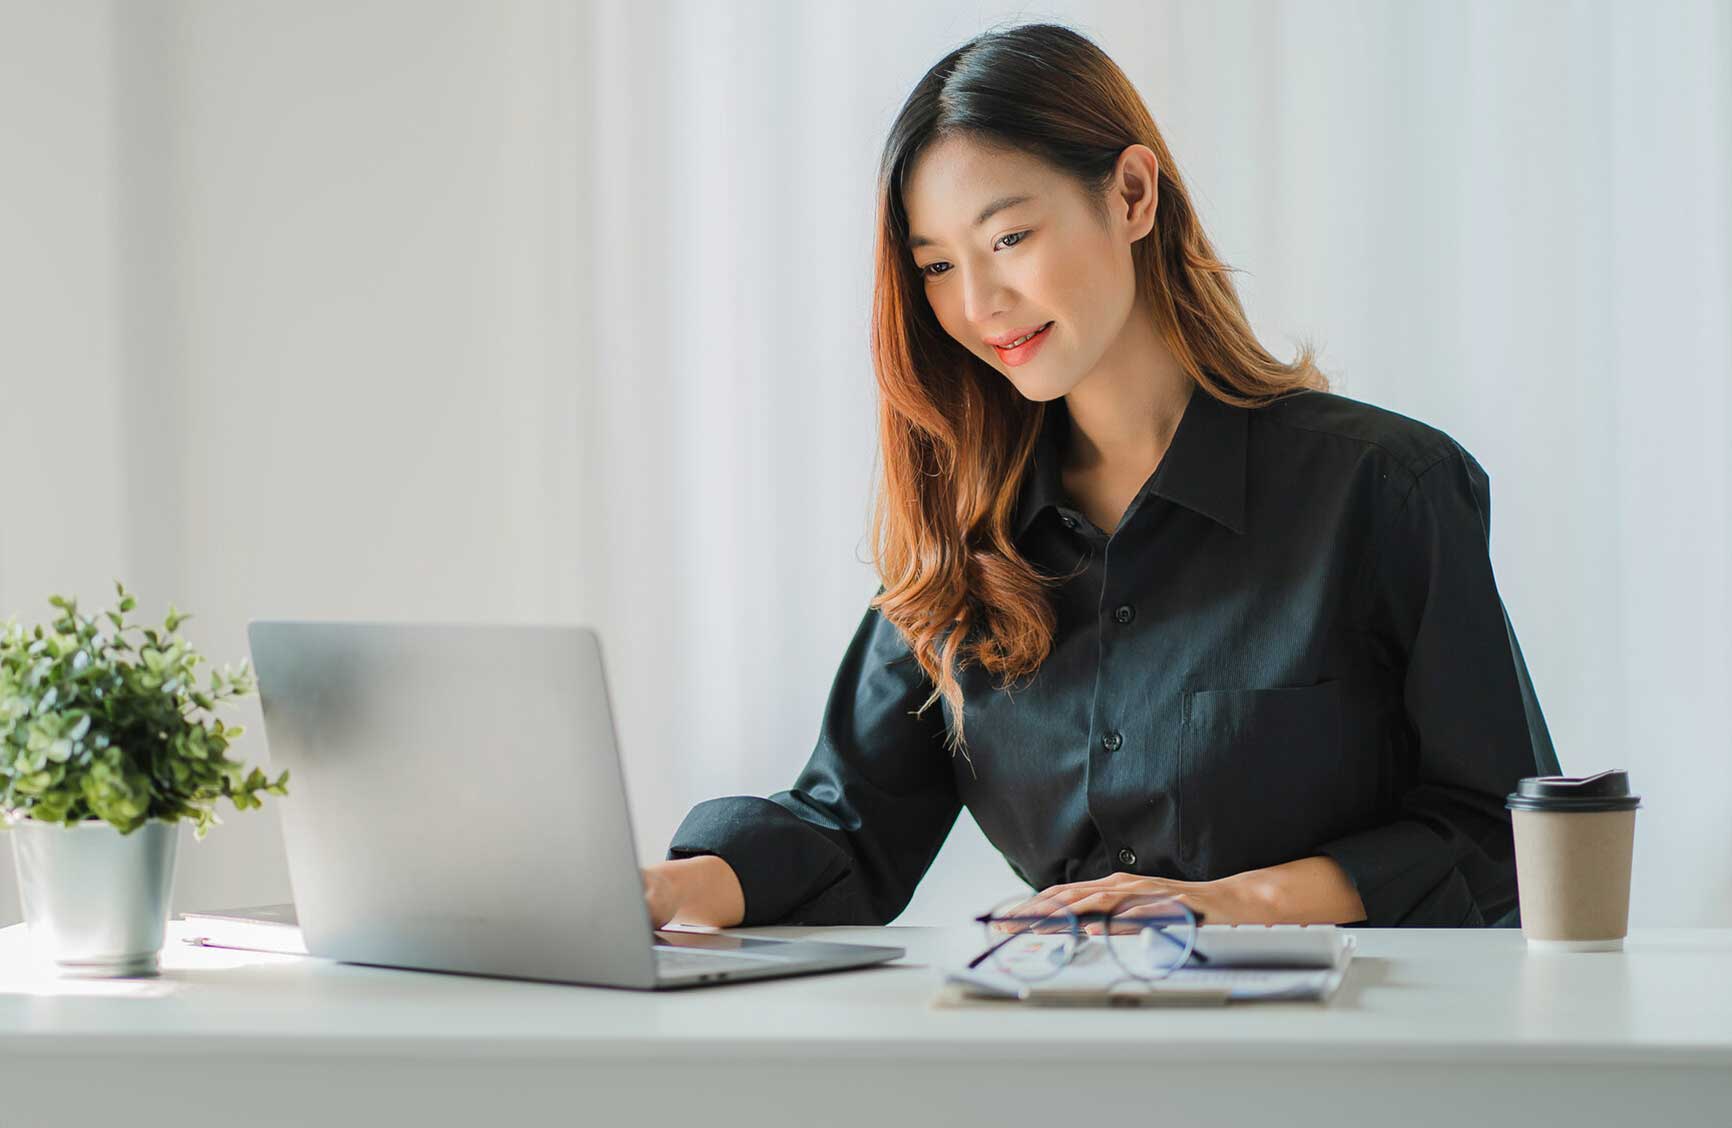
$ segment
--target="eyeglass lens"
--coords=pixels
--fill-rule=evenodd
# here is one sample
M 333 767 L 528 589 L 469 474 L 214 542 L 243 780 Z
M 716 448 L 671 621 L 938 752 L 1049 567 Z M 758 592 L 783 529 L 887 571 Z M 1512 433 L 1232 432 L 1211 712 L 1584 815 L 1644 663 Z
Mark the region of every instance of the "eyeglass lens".
M 996 905 L 983 924 L 982 938 L 989 951 L 986 962 L 991 969 L 1024 981 L 1034 981 L 1055 975 L 1068 963 L 1082 941 L 1081 927 L 1075 915 L 1061 908 L 1036 914 L 1029 911 L 1027 898 L 1013 898 Z
M 1162 978 L 1187 962 L 1194 948 L 1196 928 L 1194 914 L 1182 903 L 1166 897 L 1149 896 L 1129 899 L 1117 906 L 1101 930 L 1101 937 L 1115 959 L 1130 974 L 1143 978 Z

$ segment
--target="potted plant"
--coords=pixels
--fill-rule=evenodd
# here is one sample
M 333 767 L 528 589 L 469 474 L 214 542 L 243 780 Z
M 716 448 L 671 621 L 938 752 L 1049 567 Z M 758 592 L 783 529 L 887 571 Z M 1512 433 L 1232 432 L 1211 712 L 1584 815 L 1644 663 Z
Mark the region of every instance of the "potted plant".
M 218 819 L 213 808 L 224 797 L 238 810 L 261 807 L 263 793 L 286 795 L 287 771 L 275 780 L 226 756 L 228 745 L 244 731 L 213 716 L 218 705 L 256 692 L 256 679 L 244 659 L 236 669 L 213 670 L 203 689 L 194 678 L 203 659 L 175 631 L 189 616 L 170 607 L 162 629 L 135 626 L 126 617 L 137 605 L 122 583 L 116 580 L 117 603 L 100 615 L 79 615 L 76 600 L 49 598 L 59 614 L 46 628 L 7 621 L 0 636 L 0 814 L 12 834 L 21 902 L 33 945 L 66 976 L 155 976 L 167 919 L 180 819 L 193 820 L 199 840 Z

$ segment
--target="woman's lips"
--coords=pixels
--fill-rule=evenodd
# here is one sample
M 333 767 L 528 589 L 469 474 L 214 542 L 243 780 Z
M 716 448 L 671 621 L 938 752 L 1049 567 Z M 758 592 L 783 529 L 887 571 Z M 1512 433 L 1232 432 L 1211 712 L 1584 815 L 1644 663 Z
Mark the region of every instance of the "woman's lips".
M 1034 336 L 1015 348 L 1005 348 L 994 345 L 1004 363 L 1010 366 L 1019 366 L 1030 361 L 1043 345 L 1055 322 L 1049 322 Z

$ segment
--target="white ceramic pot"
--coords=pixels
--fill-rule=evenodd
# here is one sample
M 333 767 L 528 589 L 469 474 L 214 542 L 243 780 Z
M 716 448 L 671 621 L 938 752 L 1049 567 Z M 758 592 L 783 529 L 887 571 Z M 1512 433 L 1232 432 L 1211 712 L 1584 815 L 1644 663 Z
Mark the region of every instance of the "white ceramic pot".
M 23 818 L 10 825 L 23 914 L 37 956 L 56 965 L 61 975 L 79 977 L 146 977 L 158 974 L 173 881 L 179 824 L 152 819 L 125 836 L 105 821 L 89 820 L 70 827 Z

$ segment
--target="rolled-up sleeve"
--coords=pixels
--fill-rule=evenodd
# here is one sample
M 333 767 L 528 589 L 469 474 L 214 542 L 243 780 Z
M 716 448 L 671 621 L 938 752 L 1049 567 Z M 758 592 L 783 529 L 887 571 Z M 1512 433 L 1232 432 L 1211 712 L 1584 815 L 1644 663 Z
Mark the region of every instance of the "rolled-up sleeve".
M 887 924 L 904 909 L 956 821 L 961 806 L 944 738 L 942 705 L 936 702 L 921 716 L 914 715 L 931 693 L 931 684 L 897 628 L 870 605 L 846 650 L 832 684 L 815 748 L 792 788 L 766 797 L 732 796 L 697 804 L 677 829 L 666 855 L 671 859 L 708 853 L 723 858 L 738 876 L 744 896 L 744 926 L 772 924 Z
M 1423 470 L 1385 512 L 1370 581 L 1371 624 L 1406 661 L 1402 683 L 1408 740 L 1394 742 L 1404 761 L 1396 765 L 1398 818 L 1325 843 L 1316 852 L 1334 859 L 1354 882 L 1366 912 L 1365 925 L 1384 926 L 1474 927 L 1518 923 L 1513 828 L 1503 800 L 1522 776 L 1559 774 L 1558 762 L 1516 635 L 1495 583 L 1489 549 L 1490 503 L 1488 475 L 1470 453 L 1457 446 Z

